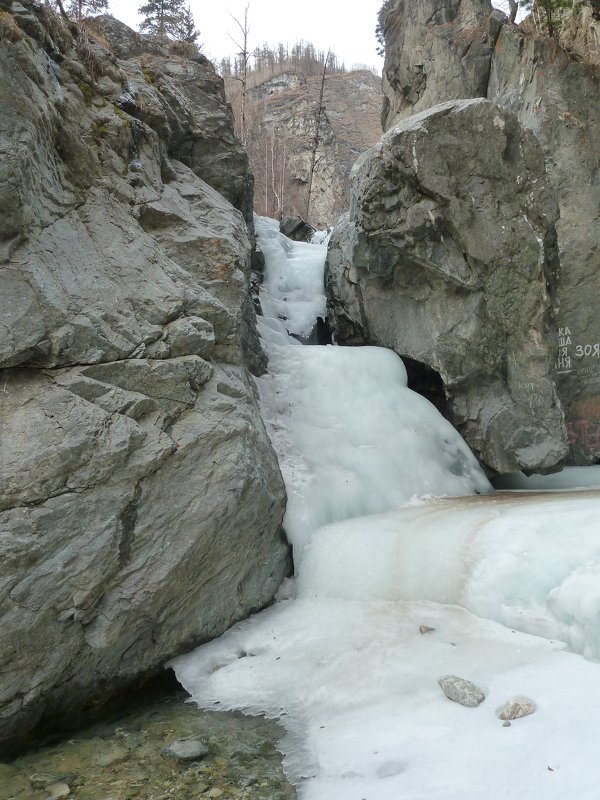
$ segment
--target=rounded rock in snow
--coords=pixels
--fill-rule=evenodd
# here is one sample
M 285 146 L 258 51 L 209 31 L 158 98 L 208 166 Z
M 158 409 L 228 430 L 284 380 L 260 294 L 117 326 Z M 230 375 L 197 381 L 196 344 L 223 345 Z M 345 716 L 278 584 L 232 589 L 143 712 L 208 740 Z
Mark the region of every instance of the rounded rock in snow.
M 496 712 L 499 719 L 507 721 L 517 719 L 535 713 L 536 709 L 535 704 L 529 698 L 522 696 L 515 696 L 507 700 Z
M 477 707 L 485 698 L 483 691 L 473 683 L 460 677 L 451 675 L 446 675 L 437 680 L 444 693 L 449 699 L 466 707 Z

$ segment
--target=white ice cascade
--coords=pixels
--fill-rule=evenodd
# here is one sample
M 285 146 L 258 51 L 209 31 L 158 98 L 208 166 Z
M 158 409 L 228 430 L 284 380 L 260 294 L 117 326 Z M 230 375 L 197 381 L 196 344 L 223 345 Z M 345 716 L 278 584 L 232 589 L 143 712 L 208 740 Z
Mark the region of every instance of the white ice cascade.
M 494 493 L 463 440 L 427 401 L 407 389 L 403 362 L 391 351 L 370 347 L 303 346 L 292 335 L 308 337 L 317 316 L 324 316 L 323 266 L 327 244 L 293 243 L 279 233 L 276 221 L 257 219 L 257 235 L 266 260 L 260 332 L 269 357 L 269 374 L 258 381 L 264 419 L 278 456 L 289 498 L 284 524 L 294 550 L 296 576 L 283 587 L 277 604 L 231 629 L 224 636 L 172 662 L 179 679 L 202 708 L 237 709 L 280 719 L 287 732 L 282 744 L 285 768 L 303 800 L 502 800 L 507 796 L 531 800 L 594 800 L 598 797 L 597 738 L 600 733 L 600 667 L 564 647 L 597 659 L 600 654 L 600 502 L 599 492 Z M 472 680 L 483 689 L 487 699 L 475 710 L 448 701 L 436 681 L 448 672 Z M 512 695 L 528 695 L 538 706 L 535 714 L 503 728 L 494 711 Z

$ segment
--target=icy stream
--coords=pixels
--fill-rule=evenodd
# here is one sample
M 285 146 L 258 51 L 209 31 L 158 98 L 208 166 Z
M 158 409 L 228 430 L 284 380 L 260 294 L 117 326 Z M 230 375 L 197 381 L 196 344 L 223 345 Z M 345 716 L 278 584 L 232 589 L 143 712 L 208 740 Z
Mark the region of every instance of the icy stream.
M 406 374 L 400 358 L 381 348 L 304 347 L 286 331 L 305 337 L 325 307 L 322 273 L 326 244 L 294 244 L 279 235 L 275 221 L 260 219 L 256 230 L 267 261 L 261 334 L 269 356 L 269 374 L 259 381 L 263 415 L 279 458 L 288 493 L 285 527 L 294 549 L 296 576 L 283 586 L 276 605 L 231 629 L 224 636 L 173 662 L 178 677 L 201 708 L 237 709 L 280 719 L 288 733 L 282 743 L 285 770 L 305 800 L 598 800 L 600 775 L 596 750 L 600 734 L 600 593 L 600 491 L 494 492 L 462 439 L 428 402 L 406 388 Z M 478 708 L 466 708 L 445 698 L 436 679 L 451 673 L 475 682 L 487 696 Z M 505 728 L 495 713 L 508 698 L 519 695 L 529 696 L 538 710 Z M 597 484 L 596 472 L 563 475 L 557 486 Z

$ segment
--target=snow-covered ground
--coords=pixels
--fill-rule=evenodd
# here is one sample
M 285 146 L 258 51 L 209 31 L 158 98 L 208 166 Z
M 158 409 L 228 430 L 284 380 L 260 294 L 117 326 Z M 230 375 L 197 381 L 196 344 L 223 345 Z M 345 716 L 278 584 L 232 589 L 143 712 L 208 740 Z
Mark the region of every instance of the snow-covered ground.
M 233 628 L 220 638 L 173 662 L 178 677 L 202 708 L 233 708 L 280 719 L 288 733 L 282 743 L 284 765 L 302 800 L 595 800 L 600 796 L 600 769 L 596 753 L 600 730 L 600 666 L 589 659 L 600 657 L 600 491 L 527 493 L 491 492 L 491 487 L 461 438 L 427 401 L 407 389 L 403 363 L 391 352 L 375 348 L 304 347 L 285 332 L 308 335 L 315 316 L 323 313 L 322 267 L 326 245 L 297 245 L 280 237 L 273 221 L 257 220 L 257 231 L 267 262 L 261 331 L 269 356 L 270 374 L 259 382 L 263 413 L 279 458 L 289 497 L 285 526 L 295 551 L 296 577 L 283 585 L 277 604 Z M 436 681 L 450 673 L 475 682 L 487 697 L 477 708 L 467 708 L 448 700 Z M 504 726 L 496 712 L 512 696 L 527 696 L 536 706 L 535 713 Z M 578 485 L 595 484 L 585 473 L 572 476 Z

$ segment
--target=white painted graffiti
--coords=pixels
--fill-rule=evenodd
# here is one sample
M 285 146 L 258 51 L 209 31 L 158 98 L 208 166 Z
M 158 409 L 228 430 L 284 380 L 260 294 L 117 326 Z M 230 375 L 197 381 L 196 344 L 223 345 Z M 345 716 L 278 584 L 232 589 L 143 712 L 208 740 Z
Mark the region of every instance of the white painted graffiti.
M 600 359 L 600 342 L 573 345 L 572 334 L 569 328 L 565 326 L 558 329 L 558 355 L 556 363 L 556 368 L 559 373 L 569 372 L 574 369 L 573 358 L 578 359 L 589 358 Z M 576 368 L 581 371 L 583 366 L 576 365 Z
M 575 346 L 575 356 L 579 358 L 585 356 L 592 356 L 595 358 L 600 358 L 600 343 L 580 345 Z
M 572 367 L 571 358 L 569 352 L 569 347 L 572 343 L 571 336 L 571 330 L 567 327 L 558 329 L 558 338 L 559 350 L 556 365 L 557 372 L 562 373 L 571 371 Z

